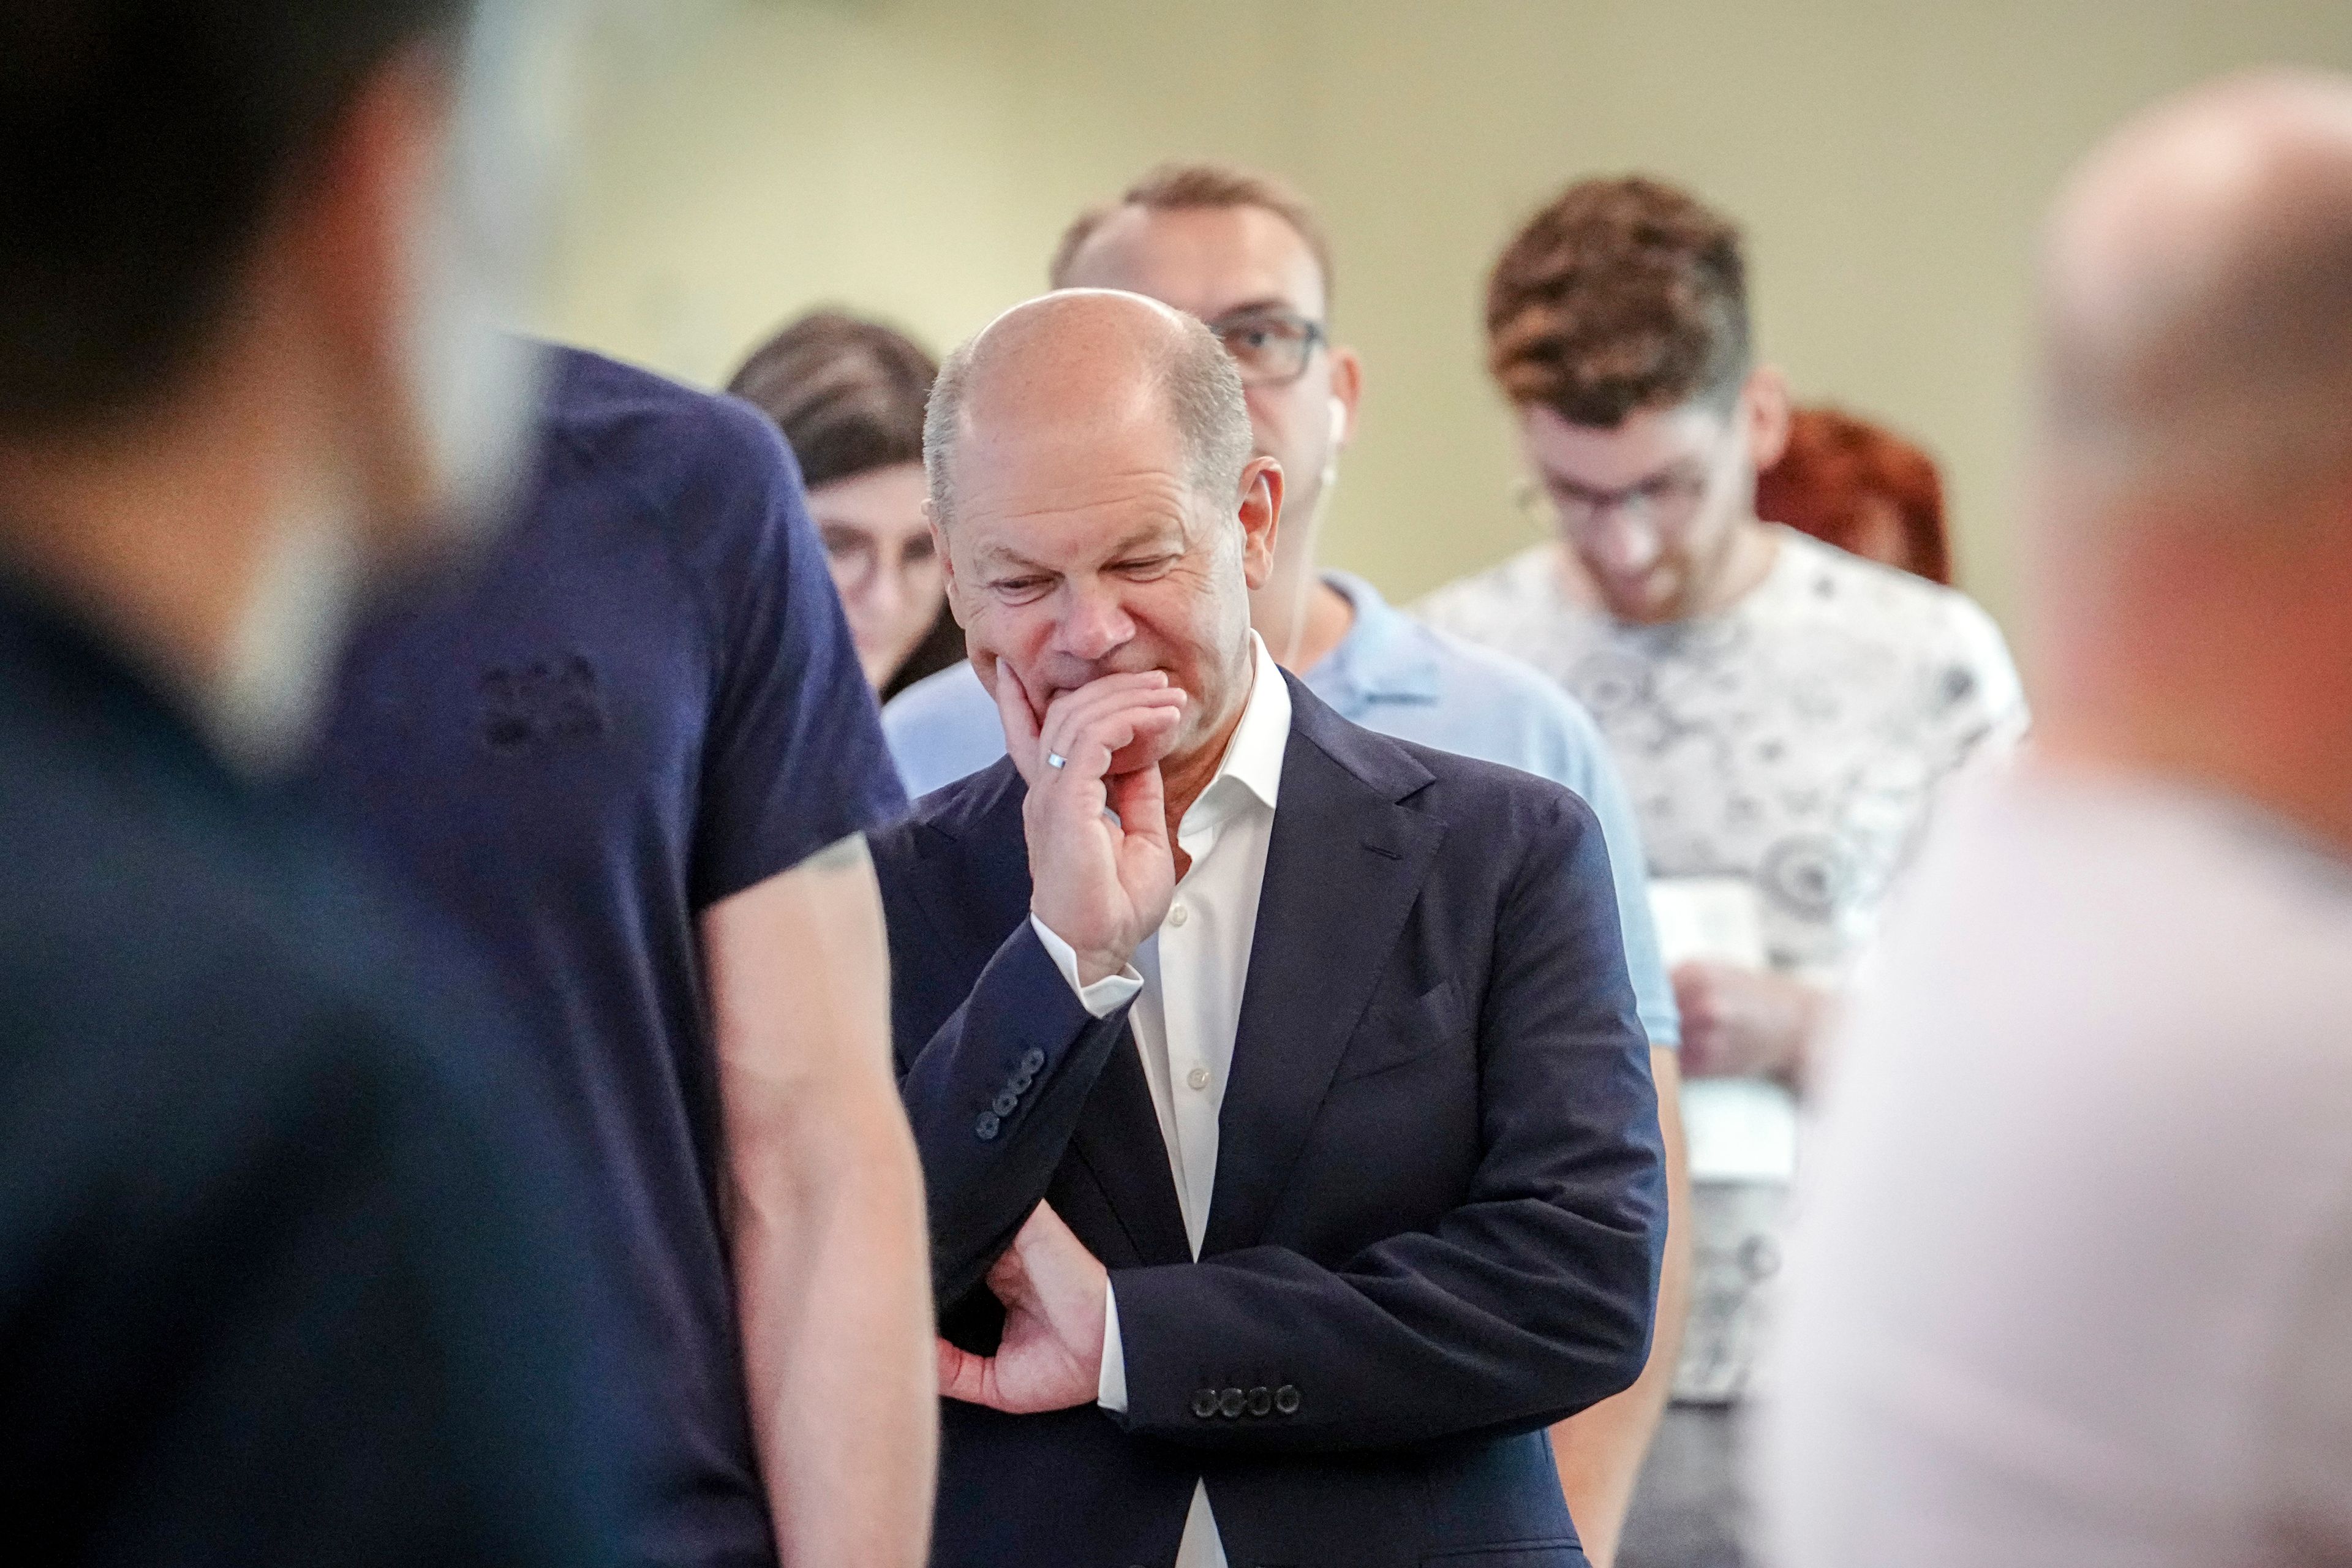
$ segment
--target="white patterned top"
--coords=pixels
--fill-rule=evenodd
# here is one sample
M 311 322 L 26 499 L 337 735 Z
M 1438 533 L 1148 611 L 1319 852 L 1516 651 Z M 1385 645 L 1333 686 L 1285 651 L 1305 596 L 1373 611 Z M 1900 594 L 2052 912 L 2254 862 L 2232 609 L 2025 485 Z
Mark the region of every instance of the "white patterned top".
M 1763 948 L 1773 969 L 1837 985 L 1874 932 L 1886 891 L 1920 837 L 1938 786 L 1979 747 L 2011 745 L 2028 723 L 2022 689 L 2000 635 L 1986 614 L 1961 594 L 1846 553 L 1790 530 L 1776 529 L 1777 558 L 1759 586 L 1720 614 L 1656 626 L 1622 624 L 1565 591 L 1558 546 L 1547 543 L 1440 590 L 1415 607 L 1433 625 L 1507 653 L 1554 678 L 1588 708 L 1610 744 L 1640 824 L 1654 879 L 1739 878 L 1754 884 Z M 1784 1232 L 1785 1180 L 1708 1181 L 1696 1168 L 1693 1301 L 1675 1390 L 1679 1398 L 1724 1402 L 1749 1394 L 1758 1347 L 1770 1332 Z M 1685 1092 L 1695 1152 L 1721 1088 L 1717 1080 Z M 1787 1163 L 1795 1162 L 1796 1117 L 1782 1090 L 1760 1085 L 1752 1092 L 1780 1100 Z
M 1723 614 L 1654 626 L 1621 623 L 1564 593 L 1557 546 L 1546 543 L 1438 591 L 1414 608 L 1429 623 L 1507 653 L 1553 677 L 1589 709 L 1610 744 L 1633 802 L 1654 877 L 1750 877 L 1761 894 L 1766 946 L 1778 969 L 1836 976 L 1872 932 L 1885 890 L 1917 836 L 1937 785 L 1980 744 L 2013 742 L 2027 724 L 2023 694 L 2001 636 L 1988 616 L 1963 595 L 1846 553 L 1790 530 L 1776 529 L 1780 548 L 1765 580 Z

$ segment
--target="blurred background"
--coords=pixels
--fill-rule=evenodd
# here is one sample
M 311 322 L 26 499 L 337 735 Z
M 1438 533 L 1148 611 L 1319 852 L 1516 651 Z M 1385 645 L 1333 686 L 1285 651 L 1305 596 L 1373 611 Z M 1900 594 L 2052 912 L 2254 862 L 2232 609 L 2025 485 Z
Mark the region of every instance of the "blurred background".
M 1404 600 L 1528 542 L 1505 416 L 1482 372 L 1479 310 L 1486 267 L 1518 220 L 1572 176 L 1641 169 L 1685 184 L 1746 224 L 1763 353 L 1789 371 L 1801 401 L 1832 401 L 1893 425 L 1943 461 L 1961 584 L 2005 622 L 2014 607 L 2009 515 L 2020 454 L 2029 257 L 2036 223 L 2064 166 L 2131 109 L 2196 79 L 2239 65 L 2282 60 L 2352 68 L 2352 3 L 2323 0 L 670 0 L 604 27 L 589 60 L 569 237 L 543 331 L 701 384 L 719 384 L 768 330 L 811 305 L 834 302 L 895 320 L 943 351 L 1006 305 L 1042 289 L 1050 249 L 1069 218 L 1164 157 L 1231 158 L 1290 178 L 1321 208 L 1336 248 L 1335 332 L 1366 355 L 1368 390 L 1359 437 L 1336 495 L 1322 556 Z

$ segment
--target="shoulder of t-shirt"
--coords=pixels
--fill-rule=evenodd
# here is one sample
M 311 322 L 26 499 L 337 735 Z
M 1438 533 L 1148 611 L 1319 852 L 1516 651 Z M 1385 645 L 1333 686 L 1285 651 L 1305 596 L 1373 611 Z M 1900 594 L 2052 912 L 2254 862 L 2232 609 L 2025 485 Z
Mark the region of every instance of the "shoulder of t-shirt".
M 1545 765 L 1528 768 L 1577 788 L 1605 744 L 1587 709 L 1563 687 L 1522 660 L 1437 626 L 1416 623 L 1416 631 L 1427 639 L 1442 672 L 1443 691 L 1440 701 L 1460 712 L 1475 712 L 1478 722 L 1517 742 L 1528 759 L 1518 766 L 1539 761 Z
M 1516 553 L 1489 567 L 1456 579 L 1429 593 L 1407 606 L 1408 614 L 1434 627 L 1465 637 L 1492 615 L 1497 606 L 1517 607 L 1527 598 L 1526 583 L 1530 568 L 1530 557 L 1541 553 L 1548 547 L 1538 545 Z
M 553 348 L 541 414 L 556 493 L 593 493 L 602 527 L 639 527 L 660 541 L 684 595 L 701 607 L 715 658 L 731 659 L 759 602 L 818 592 L 810 579 L 824 571 L 806 510 L 796 461 L 773 423 L 748 405 L 581 349 Z
M 1851 552 L 1797 531 L 1781 527 L 1783 548 L 1791 552 L 1803 571 L 1822 573 L 1903 605 L 1905 619 L 1924 619 L 1934 624 L 1983 613 L 1962 591 Z
M 1947 646 L 1934 650 L 1966 657 L 1972 664 L 1994 658 L 2005 666 L 2010 661 L 2005 640 L 1990 616 L 1964 592 L 1881 563 L 1857 556 L 1793 530 L 1785 530 L 1786 547 L 1798 551 L 1806 566 L 1853 582 L 1897 607 L 1896 621 L 1925 637 L 1939 638 Z
M 882 721 L 885 739 L 909 794 L 919 795 L 989 764 L 1003 753 L 1001 725 L 993 701 L 967 660 L 919 679 L 883 706 Z
M 1428 640 L 1449 688 L 1444 700 L 1494 703 L 1536 715 L 1543 723 L 1584 734 L 1596 732 L 1585 708 L 1565 689 L 1520 658 L 1439 626 L 1415 620 L 1415 633 Z
M 966 660 L 921 678 L 893 697 L 882 709 L 886 731 L 911 730 L 939 719 L 964 716 L 984 707 L 992 716 L 993 709 L 973 667 Z
M 551 344 L 540 423 L 547 439 L 585 467 L 610 479 L 615 500 L 635 500 L 646 521 L 667 531 L 738 528 L 770 530 L 778 493 L 798 496 L 798 464 L 772 420 L 739 399 L 696 388 L 653 372 L 578 348 Z M 751 503 L 678 509 L 673 503 L 690 487 Z

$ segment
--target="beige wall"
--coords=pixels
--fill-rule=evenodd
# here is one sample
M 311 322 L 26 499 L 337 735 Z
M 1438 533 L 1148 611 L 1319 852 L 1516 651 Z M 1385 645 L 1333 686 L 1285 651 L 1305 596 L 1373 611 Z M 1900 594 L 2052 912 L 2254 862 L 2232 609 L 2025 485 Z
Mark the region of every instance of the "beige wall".
M 2061 172 L 2107 123 L 2155 95 L 2224 68 L 2279 58 L 2352 68 L 2352 3 L 2326 0 L 670 0 L 658 21 L 605 41 L 583 144 L 574 230 L 546 330 L 694 380 L 718 381 L 772 324 L 821 300 L 883 312 L 945 345 L 1042 285 L 1044 261 L 1067 216 L 1161 156 L 1230 156 L 1285 173 L 1322 205 L 1338 247 L 1337 329 L 1367 356 L 1368 405 L 1332 513 L 1326 557 L 1409 597 L 1533 537 L 1512 507 L 1509 433 L 1480 373 L 1477 301 L 1486 263 L 1516 221 L 1570 175 L 1642 168 L 1689 184 L 1748 225 L 1762 344 L 1808 398 L 1834 399 L 1914 433 L 1945 459 L 1965 584 L 2002 616 L 2013 608 L 2009 507 L 2017 466 L 2032 227 Z

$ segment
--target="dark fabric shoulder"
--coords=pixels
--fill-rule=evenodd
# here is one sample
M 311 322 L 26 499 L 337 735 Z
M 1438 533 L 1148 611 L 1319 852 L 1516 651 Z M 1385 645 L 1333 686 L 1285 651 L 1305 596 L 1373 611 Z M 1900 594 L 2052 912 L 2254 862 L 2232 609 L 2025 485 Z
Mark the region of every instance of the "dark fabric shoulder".
M 574 347 L 550 344 L 543 351 L 551 357 L 541 402 L 541 423 L 551 433 L 620 456 L 677 452 L 681 447 L 704 452 L 758 451 L 763 462 L 774 448 L 791 453 L 772 422 L 757 409 L 737 398 L 698 388 L 660 374 Z M 794 460 L 790 470 L 797 480 L 800 472 Z
M 1433 805 L 1439 801 L 1489 803 L 1505 807 L 1561 804 L 1582 807 L 1582 799 L 1560 783 L 1511 766 L 1400 739 L 1390 742 L 1412 756 L 1432 776 L 1419 798 L 1427 797 Z
M 1510 853 L 1558 840 L 1570 846 L 1584 842 L 1605 846 L 1605 835 L 1595 811 L 1581 796 L 1559 783 L 1506 765 L 1452 753 L 1410 742 L 1397 742 L 1411 751 L 1432 773 L 1431 784 L 1402 804 L 1475 835 L 1475 842 L 1493 847 L 1504 843 L 1516 847 Z
M 765 525 L 762 510 L 681 504 L 698 492 L 722 494 L 729 484 L 749 484 L 761 491 L 800 488 L 798 463 L 771 420 L 740 400 L 693 387 L 653 372 L 570 346 L 548 345 L 550 360 L 540 411 L 541 430 L 554 450 L 611 482 L 617 499 L 636 500 L 647 521 L 689 540 L 714 527 Z
M 578 350 L 555 349 L 544 413 L 551 448 L 541 508 L 596 505 L 632 496 L 667 544 L 707 637 L 713 697 L 704 744 L 689 900 L 698 911 L 790 868 L 824 846 L 892 820 L 904 810 L 905 796 L 809 516 L 796 463 L 774 425 L 750 405 Z
M 1028 788 L 1009 755 L 921 797 L 909 818 L 954 837 L 967 837 L 987 830 L 1009 813 L 1016 821 Z
M 989 841 L 1009 832 L 1015 843 L 1021 842 L 1021 810 L 1027 788 L 1009 756 L 917 799 L 902 817 L 868 836 L 877 868 L 898 868 L 959 842 L 990 849 L 1000 847 Z
M 178 764 L 171 736 L 126 722 L 79 732 L 17 723 L 0 763 L 0 927 L 11 934 L 0 956 L 0 1241 L 11 1261 L 0 1320 L 19 1352 L 0 1381 L 0 1463 L 16 1521 L 60 1547 L 103 1533 L 121 1561 L 295 1561 L 336 1538 L 353 1563 L 600 1561 L 614 1536 L 591 1357 L 597 1334 L 549 1134 L 502 1064 L 460 970 L 419 961 L 308 836 L 226 778 Z
M 1410 809 L 1489 834 L 1496 826 L 1556 822 L 1576 824 L 1578 831 L 1600 831 L 1596 817 L 1583 800 L 1560 784 L 1517 768 L 1435 748 L 1368 729 L 1340 716 L 1293 678 L 1294 738 L 1316 745 L 1339 765 Z
M 1604 885 L 1609 862 L 1604 832 L 1591 805 L 1563 784 L 1517 769 L 1372 731 L 1340 717 L 1294 680 L 1294 744 L 1310 744 L 1342 770 L 1402 809 L 1443 824 L 1446 829 L 1439 859 L 1480 879 L 1499 867 L 1524 868 L 1597 857 Z

